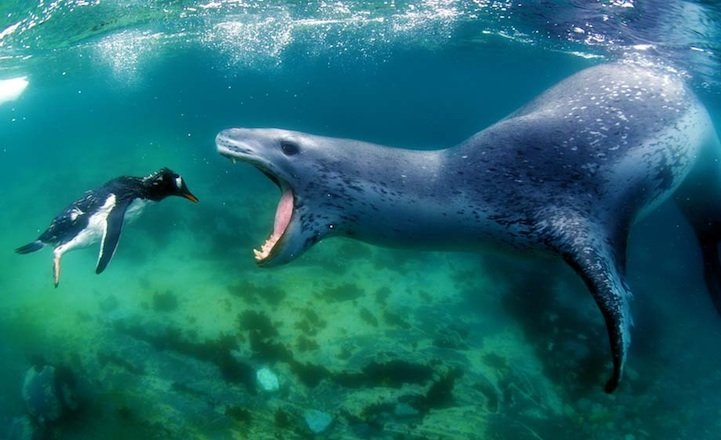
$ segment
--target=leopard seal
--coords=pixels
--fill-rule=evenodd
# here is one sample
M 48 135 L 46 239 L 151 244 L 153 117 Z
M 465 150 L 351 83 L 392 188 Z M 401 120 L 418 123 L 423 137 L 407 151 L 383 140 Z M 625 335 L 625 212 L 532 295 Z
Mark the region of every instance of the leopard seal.
M 626 249 L 629 230 L 634 221 L 674 195 L 693 227 L 703 249 L 707 284 L 716 304 L 721 303 L 721 269 L 716 245 L 721 238 L 721 179 L 718 140 L 707 111 L 683 80 L 669 69 L 620 61 L 587 68 L 558 83 L 522 108 L 457 145 L 432 151 L 400 149 L 354 140 L 317 136 L 288 130 L 231 128 L 220 132 L 215 139 L 218 153 L 229 158 L 251 163 L 273 180 L 282 191 L 271 235 L 255 256 L 259 264 L 267 266 L 288 263 L 323 238 L 339 234 L 379 245 L 436 249 L 473 249 L 488 241 L 502 242 L 520 249 L 537 249 L 561 256 L 583 279 L 605 319 L 612 357 L 612 373 L 604 389 L 609 393 L 617 389 L 626 361 L 632 321 L 628 306 L 632 294 L 626 281 Z

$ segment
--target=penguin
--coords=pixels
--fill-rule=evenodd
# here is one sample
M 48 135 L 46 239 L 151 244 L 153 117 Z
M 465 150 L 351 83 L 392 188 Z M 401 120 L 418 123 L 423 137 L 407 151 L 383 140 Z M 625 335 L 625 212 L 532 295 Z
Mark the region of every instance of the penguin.
M 19 254 L 25 254 L 37 251 L 46 246 L 54 246 L 53 275 L 55 288 L 59 285 L 61 259 L 64 253 L 77 248 L 86 247 L 100 241 L 100 247 L 96 270 L 97 275 L 102 273 L 109 263 L 116 250 L 124 221 L 137 217 L 149 202 L 158 202 L 169 196 L 179 196 L 198 203 L 198 198 L 191 193 L 182 177 L 168 168 L 162 168 L 146 177 L 122 176 L 109 181 L 98 188 L 87 191 L 82 197 L 72 203 L 53 219 L 49 227 L 35 240 L 14 250 Z

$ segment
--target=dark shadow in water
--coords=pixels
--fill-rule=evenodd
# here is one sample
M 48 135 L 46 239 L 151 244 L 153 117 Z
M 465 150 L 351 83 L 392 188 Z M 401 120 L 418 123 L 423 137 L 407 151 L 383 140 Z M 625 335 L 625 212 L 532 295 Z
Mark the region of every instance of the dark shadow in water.
M 596 309 L 587 307 L 591 297 L 584 303 L 577 303 L 580 295 L 589 295 L 582 284 L 569 279 L 574 276 L 561 260 L 530 260 L 511 255 L 494 255 L 482 261 L 486 271 L 492 274 L 499 284 L 508 286 L 501 300 L 503 307 L 520 325 L 526 339 L 533 348 L 543 367 L 545 375 L 566 393 L 584 395 L 597 391 L 603 384 L 610 371 L 610 356 L 606 332 L 600 313 L 595 317 Z M 574 292 L 569 301 L 564 301 L 563 289 L 569 280 L 573 289 L 584 289 L 580 292 Z
M 198 240 L 199 249 L 197 251 L 199 257 L 218 262 L 226 262 L 230 264 L 235 264 L 250 253 L 253 246 L 257 247 L 265 237 L 268 231 L 258 229 L 258 221 L 251 221 L 250 215 L 251 209 L 241 215 L 237 210 L 210 203 L 206 203 L 203 207 L 199 206 L 192 212 L 186 213 L 187 218 L 186 233 L 193 233 Z
M 208 340 L 200 342 L 192 341 L 185 337 L 178 328 L 159 326 L 152 328 L 148 325 L 144 326 L 128 324 L 117 322 L 115 328 L 118 332 L 128 335 L 138 340 L 147 342 L 158 350 L 172 350 L 200 360 L 206 361 L 216 365 L 223 379 L 232 383 L 242 383 L 251 393 L 256 391 L 256 385 L 254 376 L 255 372 L 250 364 L 238 361 L 233 355 L 233 351 L 237 346 L 237 341 L 233 335 L 224 335 L 212 340 Z

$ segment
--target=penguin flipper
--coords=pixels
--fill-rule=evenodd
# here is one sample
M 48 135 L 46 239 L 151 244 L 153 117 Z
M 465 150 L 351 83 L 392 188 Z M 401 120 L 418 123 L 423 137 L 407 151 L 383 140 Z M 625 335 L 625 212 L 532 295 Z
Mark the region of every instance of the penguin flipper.
M 99 256 L 96 268 L 96 274 L 102 273 L 105 269 L 114 255 L 121 235 L 125 213 L 131 201 L 123 201 L 115 206 L 108 214 L 100 248 Z
M 41 240 L 36 240 L 34 241 L 22 246 L 15 249 L 15 252 L 19 254 L 25 254 L 34 252 L 40 250 L 43 246 L 44 248 L 44 244 Z

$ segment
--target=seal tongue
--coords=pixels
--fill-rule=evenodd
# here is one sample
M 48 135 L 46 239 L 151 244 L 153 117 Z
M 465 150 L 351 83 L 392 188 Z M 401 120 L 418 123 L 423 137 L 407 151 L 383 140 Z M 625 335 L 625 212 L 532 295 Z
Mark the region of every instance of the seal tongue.
M 262 246 L 260 250 L 254 250 L 254 253 L 256 261 L 261 261 L 267 258 L 270 254 L 273 248 L 282 236 L 291 221 L 293 210 L 293 195 L 291 190 L 287 189 L 283 193 L 276 210 L 273 230 L 270 236 Z

